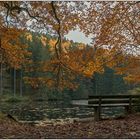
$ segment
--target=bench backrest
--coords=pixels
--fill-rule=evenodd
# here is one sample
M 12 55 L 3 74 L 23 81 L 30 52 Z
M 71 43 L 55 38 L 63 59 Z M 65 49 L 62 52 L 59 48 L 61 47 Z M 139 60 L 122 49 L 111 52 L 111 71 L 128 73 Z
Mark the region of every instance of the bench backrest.
M 88 98 L 88 104 L 92 106 L 92 105 L 95 106 L 116 106 L 114 105 L 118 106 L 133 105 L 131 106 L 135 105 L 140 104 L 140 95 L 90 95 Z

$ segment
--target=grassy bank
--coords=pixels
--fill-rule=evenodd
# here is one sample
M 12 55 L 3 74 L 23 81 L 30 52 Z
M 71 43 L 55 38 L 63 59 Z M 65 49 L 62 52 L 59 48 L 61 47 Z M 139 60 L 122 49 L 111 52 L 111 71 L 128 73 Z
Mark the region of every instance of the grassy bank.
M 0 102 L 17 102 L 29 100 L 29 97 L 25 96 L 15 95 L 14 97 L 13 95 L 9 93 L 5 93 L 5 94 L 0 95 Z

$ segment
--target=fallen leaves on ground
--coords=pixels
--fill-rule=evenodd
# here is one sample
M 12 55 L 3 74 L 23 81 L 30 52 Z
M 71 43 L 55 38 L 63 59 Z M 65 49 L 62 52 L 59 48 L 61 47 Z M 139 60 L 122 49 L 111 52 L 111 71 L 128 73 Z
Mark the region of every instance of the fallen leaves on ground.
M 35 126 L 28 124 L 21 124 L 8 120 L 0 120 L 0 138 L 20 138 L 24 139 L 31 138 L 29 139 L 52 138 L 100 138 L 140 138 L 140 115 L 139 113 L 137 114 L 130 115 L 122 119 L 111 119 L 99 121 L 98 122 L 94 121 L 82 122 L 77 122 L 62 124 L 51 125 L 39 126 Z

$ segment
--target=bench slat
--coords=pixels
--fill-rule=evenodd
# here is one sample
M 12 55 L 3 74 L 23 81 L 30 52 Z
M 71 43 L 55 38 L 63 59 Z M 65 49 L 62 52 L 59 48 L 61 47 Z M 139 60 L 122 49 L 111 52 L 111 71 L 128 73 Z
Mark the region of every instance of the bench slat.
M 110 104 L 123 103 L 130 103 L 130 100 L 128 99 L 126 100 L 101 100 L 101 103 L 98 101 L 100 100 L 96 100 L 88 101 L 88 104 L 99 104 L 99 102 L 102 106 L 102 104 Z M 139 100 L 131 100 L 131 103 L 139 103 Z
M 104 99 L 104 101 L 109 100 L 129 100 L 129 98 L 102 98 L 102 102 Z M 100 99 L 96 98 L 98 99 L 88 99 L 88 101 L 98 101 Z
M 95 95 L 93 96 L 89 96 L 88 103 L 88 105 L 93 106 L 102 106 L 100 107 L 109 106 L 123 106 L 127 105 L 131 106 L 132 104 L 132 106 L 137 105 L 140 103 L 140 95 L 107 95 L 99 96 Z
M 132 106 L 140 106 L 140 95 L 107 95 L 99 96 L 101 95 L 97 96 L 98 95 L 91 96 L 93 95 L 89 96 L 88 101 L 88 107 L 92 107 L 93 108 L 94 106 L 95 114 L 95 120 L 100 120 L 101 108 L 104 107 L 125 107 L 126 113 L 130 112 L 129 113 L 132 111 Z
M 102 104 L 101 107 L 108 107 L 121 106 L 129 106 L 129 104 L 127 103 L 124 103 L 120 104 Z M 98 104 L 90 104 L 87 106 L 92 107 L 98 107 L 100 105 Z
M 129 106 L 129 104 L 127 103 L 123 103 L 121 104 L 104 104 L 100 106 L 103 107 L 118 107 L 116 106 L 121 107 L 124 106 L 122 107 Z M 99 104 L 89 104 L 88 107 L 99 107 Z M 132 106 L 140 106 L 140 104 L 132 104 Z
M 88 99 L 89 98 L 90 99 L 94 99 L 105 98 L 103 99 L 108 98 L 131 98 L 129 97 L 136 98 L 140 98 L 140 94 L 136 95 L 89 95 Z
M 101 104 L 101 107 L 106 106 L 118 106 L 129 105 L 130 107 L 130 104 L 128 103 L 116 103 L 114 104 Z M 140 106 L 140 103 L 132 103 L 131 106 Z M 90 106 L 95 106 L 93 105 L 98 106 L 99 106 L 99 104 L 87 104 Z

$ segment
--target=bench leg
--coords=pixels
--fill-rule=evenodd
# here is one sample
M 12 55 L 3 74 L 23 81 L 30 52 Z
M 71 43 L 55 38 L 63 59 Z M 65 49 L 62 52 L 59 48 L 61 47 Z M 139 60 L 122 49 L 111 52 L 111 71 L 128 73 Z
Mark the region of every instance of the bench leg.
M 125 114 L 127 115 L 132 113 L 132 107 L 130 106 L 125 106 Z
M 101 118 L 100 119 L 101 111 L 100 107 L 95 107 L 94 110 L 94 119 L 97 121 L 99 121 Z

